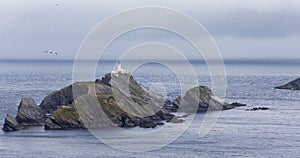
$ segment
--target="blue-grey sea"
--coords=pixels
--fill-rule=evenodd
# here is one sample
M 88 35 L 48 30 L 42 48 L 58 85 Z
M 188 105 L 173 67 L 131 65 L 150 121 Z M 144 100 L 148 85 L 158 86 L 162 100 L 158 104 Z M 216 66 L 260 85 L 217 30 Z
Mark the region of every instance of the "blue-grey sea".
M 145 152 L 127 152 L 112 148 L 98 140 L 86 130 L 70 130 L 46 131 L 41 127 L 34 127 L 20 131 L 7 133 L 0 131 L 0 158 L 13 157 L 98 157 L 139 157 L 143 158 L 152 157 L 205 157 L 209 158 L 214 157 L 228 158 L 235 157 L 268 157 L 272 158 L 277 157 L 300 157 L 300 91 L 282 90 L 274 90 L 275 86 L 284 84 L 300 76 L 300 60 L 227 60 L 225 64 L 227 89 L 225 100 L 229 102 L 239 102 L 247 104 L 247 107 L 241 107 L 231 110 L 224 111 L 211 131 L 204 137 L 198 137 L 199 130 L 204 114 L 197 114 L 193 122 L 183 135 L 171 143 L 157 150 Z M 0 62 L 0 122 L 1 126 L 7 113 L 15 116 L 20 99 L 24 97 L 32 97 L 39 104 L 46 95 L 55 90 L 59 89 L 72 83 L 73 61 L 29 61 L 7 60 Z M 181 94 L 178 82 L 169 70 L 158 64 L 148 64 L 137 69 L 133 74 L 134 78 L 139 82 L 147 86 L 154 82 L 158 82 L 164 87 L 167 98 L 172 99 Z M 211 78 L 205 62 L 197 61 L 191 61 L 197 75 L 200 84 L 211 87 Z M 95 79 L 112 70 L 115 63 L 114 61 L 104 61 L 97 66 Z M 268 111 L 244 111 L 254 107 L 270 107 Z M 172 61 L 180 68 L 181 62 Z M 140 141 L 140 146 L 147 145 Z

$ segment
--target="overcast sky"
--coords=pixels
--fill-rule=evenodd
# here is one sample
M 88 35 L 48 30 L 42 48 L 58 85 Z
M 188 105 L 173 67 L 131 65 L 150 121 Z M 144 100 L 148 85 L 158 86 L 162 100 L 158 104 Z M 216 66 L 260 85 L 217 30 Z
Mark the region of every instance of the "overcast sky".
M 258 59 L 275 58 L 279 59 L 284 58 L 300 59 L 300 0 L 228 0 L 224 1 L 216 0 L 209 0 L 205 1 L 197 0 L 107 0 L 87 0 L 83 1 L 69 0 L 11 0 L 0 3 L 0 59 L 74 59 L 81 42 L 90 30 L 98 23 L 108 16 L 125 9 L 144 6 L 156 6 L 172 8 L 188 14 L 194 18 L 205 27 L 212 36 L 220 50 L 223 58 L 227 59 L 254 58 Z M 194 54 L 192 49 L 188 48 L 181 39 L 169 33 L 158 30 L 142 30 L 126 35 L 120 39 L 107 50 L 110 54 L 104 57 L 108 59 L 112 59 L 120 56 L 120 52 L 124 51 L 137 44 L 148 41 L 165 42 L 177 48 L 189 58 L 193 58 Z M 49 49 L 55 50 L 59 52 L 58 56 L 42 53 Z

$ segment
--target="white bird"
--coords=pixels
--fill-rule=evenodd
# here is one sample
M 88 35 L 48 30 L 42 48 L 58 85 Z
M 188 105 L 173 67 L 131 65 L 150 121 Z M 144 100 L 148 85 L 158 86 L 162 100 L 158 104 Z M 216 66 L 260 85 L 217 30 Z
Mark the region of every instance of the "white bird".
M 58 55 L 58 52 L 56 51 L 50 50 L 46 50 L 48 51 L 44 51 L 44 53 L 48 53 Z

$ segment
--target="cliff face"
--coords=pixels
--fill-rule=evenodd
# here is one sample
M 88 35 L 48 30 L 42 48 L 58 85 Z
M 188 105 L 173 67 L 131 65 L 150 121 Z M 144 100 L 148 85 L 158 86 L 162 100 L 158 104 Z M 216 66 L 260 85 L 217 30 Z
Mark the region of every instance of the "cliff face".
M 61 106 L 64 105 L 68 105 L 73 103 L 74 101 L 73 90 L 73 86 L 74 86 L 78 87 L 76 89 L 81 91 L 77 93 L 85 94 L 88 93 L 90 87 L 88 86 L 92 85 L 87 83 L 88 84 L 75 83 L 74 85 L 70 85 L 66 87 L 59 90 L 53 92 L 46 96 L 42 101 L 40 105 L 40 108 L 44 111 L 48 113 L 52 113 L 56 110 Z
M 155 94 L 137 83 L 131 75 L 127 74 L 117 74 L 115 77 L 114 74 L 106 74 L 101 80 L 97 80 L 94 82 L 90 82 L 76 83 L 72 86 L 66 87 L 47 96 L 42 102 L 41 107 L 50 113 L 53 109 L 53 113 L 51 117 L 47 119 L 45 129 L 59 129 L 82 128 L 98 128 L 119 126 L 120 127 L 132 127 L 136 126 L 147 127 L 154 127 L 162 124 L 161 120 L 171 120 L 174 116 L 168 111 L 162 108 L 167 99 Z M 55 102 L 48 98 L 60 99 L 62 102 Z M 67 96 L 61 96 L 61 94 L 67 94 Z M 71 90 L 75 93 L 70 94 Z M 50 109 L 52 110 L 46 110 L 46 107 Z M 60 104 L 62 103 L 69 103 L 67 104 Z
M 296 90 L 300 90 L 300 78 L 299 78 L 295 79 L 295 80 L 288 83 L 287 84 L 276 87 L 274 88 L 277 89 L 281 89 Z

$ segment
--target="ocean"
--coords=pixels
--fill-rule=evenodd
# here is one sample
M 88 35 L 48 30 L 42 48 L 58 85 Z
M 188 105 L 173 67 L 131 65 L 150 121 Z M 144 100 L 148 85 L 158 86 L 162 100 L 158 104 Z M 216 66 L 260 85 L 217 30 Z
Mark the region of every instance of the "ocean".
M 221 115 L 211 131 L 204 138 L 198 135 L 200 126 L 205 114 L 197 114 L 188 129 L 178 139 L 159 149 L 146 152 L 131 152 L 114 149 L 98 140 L 88 130 L 70 130 L 46 131 L 41 127 L 32 127 L 25 130 L 6 133 L 0 130 L 0 157 L 108 157 L 181 157 L 263 157 L 300 157 L 300 91 L 282 90 L 275 90 L 274 87 L 291 81 L 300 76 L 299 72 L 300 60 L 226 60 L 225 64 L 226 76 L 226 94 L 225 101 L 230 102 L 238 102 L 247 104 L 247 107 L 240 107 L 230 110 L 222 111 Z M 0 65 L 0 121 L 4 122 L 6 114 L 16 115 L 18 105 L 22 97 L 31 97 L 39 104 L 46 95 L 53 91 L 66 86 L 72 83 L 73 61 L 1 60 Z M 155 82 L 158 86 L 152 89 L 172 100 L 182 93 L 174 72 L 156 63 L 150 63 L 136 69 L 132 76 L 139 82 L 150 88 Z M 205 62 L 199 61 L 190 61 L 196 72 L 199 84 L 211 87 L 211 77 Z M 115 61 L 103 61 L 98 64 L 95 74 L 95 78 L 101 78 L 105 73 L 110 72 L 113 68 Z M 245 111 L 254 107 L 269 107 L 271 110 L 261 111 Z M 152 129 L 144 129 L 134 128 L 130 130 L 151 132 Z M 181 62 L 171 61 L 176 66 L 181 68 Z M 141 146 L 148 145 L 140 141 Z

